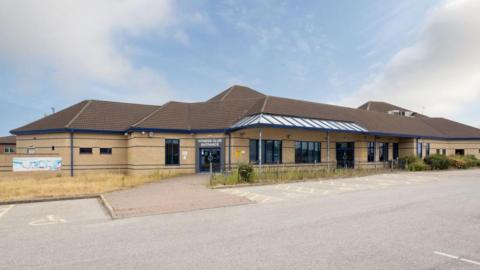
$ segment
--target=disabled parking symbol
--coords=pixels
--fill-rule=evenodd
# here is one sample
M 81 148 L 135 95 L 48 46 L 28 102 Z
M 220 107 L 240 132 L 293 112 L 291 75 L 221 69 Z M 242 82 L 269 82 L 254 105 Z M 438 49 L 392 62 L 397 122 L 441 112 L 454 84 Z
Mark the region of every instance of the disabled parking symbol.
M 33 221 L 29 223 L 29 225 L 34 226 L 38 226 L 49 225 L 65 223 L 66 221 L 66 220 L 60 217 L 53 215 L 49 215 L 44 218 L 36 220 Z

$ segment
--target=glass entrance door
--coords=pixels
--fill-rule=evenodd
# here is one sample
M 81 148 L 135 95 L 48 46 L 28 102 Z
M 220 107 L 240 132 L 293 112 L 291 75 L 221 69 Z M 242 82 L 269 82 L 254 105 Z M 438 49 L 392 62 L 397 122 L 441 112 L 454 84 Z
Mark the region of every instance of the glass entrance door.
M 336 152 L 337 168 L 354 168 L 354 142 L 340 142 L 336 143 Z
M 219 148 L 200 148 L 199 151 L 200 156 L 199 161 L 200 162 L 199 167 L 200 172 L 209 172 L 210 170 L 210 164 L 212 164 L 212 168 L 213 172 L 219 172 L 221 168 L 221 149 Z

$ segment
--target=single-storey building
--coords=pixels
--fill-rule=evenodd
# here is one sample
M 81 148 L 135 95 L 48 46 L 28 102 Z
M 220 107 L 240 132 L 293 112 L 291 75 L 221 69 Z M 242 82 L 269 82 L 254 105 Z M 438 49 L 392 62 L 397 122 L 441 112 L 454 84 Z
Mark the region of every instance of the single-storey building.
M 368 102 L 358 108 L 351 108 L 265 95 L 252 89 L 241 86 L 233 86 L 204 102 L 189 103 L 172 101 L 160 106 L 135 104 L 93 100 L 86 100 L 34 122 L 10 131 L 17 136 L 17 153 L 29 156 L 56 156 L 62 158 L 62 173 L 72 175 L 85 172 L 118 172 L 132 174 L 163 172 L 175 172 L 190 173 L 208 171 L 211 164 L 214 171 L 230 170 L 241 163 L 253 163 L 259 166 L 298 166 L 313 165 L 334 168 L 369 168 L 386 166 L 389 162 L 403 156 L 415 155 L 422 157 L 435 153 L 446 155 L 474 155 L 480 158 L 480 130 L 448 119 L 428 117 L 387 103 L 377 102 Z
M 0 154 L 14 154 L 16 151 L 16 137 L 14 136 L 6 136 L 4 137 L 0 137 Z

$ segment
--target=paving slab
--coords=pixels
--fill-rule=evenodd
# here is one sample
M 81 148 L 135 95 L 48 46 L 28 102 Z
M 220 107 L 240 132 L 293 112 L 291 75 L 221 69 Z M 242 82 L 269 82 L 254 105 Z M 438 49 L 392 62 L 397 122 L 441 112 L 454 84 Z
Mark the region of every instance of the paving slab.
M 126 190 L 118 191 L 103 195 L 113 209 L 116 218 L 122 218 L 151 215 L 181 212 L 246 204 L 253 202 L 245 198 L 213 190 L 206 187 L 210 176 L 203 174 L 198 175 L 191 175 L 172 178 Z

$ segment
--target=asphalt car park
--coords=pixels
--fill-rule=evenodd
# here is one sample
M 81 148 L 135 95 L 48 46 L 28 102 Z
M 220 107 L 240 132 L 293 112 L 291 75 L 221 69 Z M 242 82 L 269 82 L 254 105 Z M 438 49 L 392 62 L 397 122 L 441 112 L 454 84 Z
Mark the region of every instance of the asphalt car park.
M 89 199 L 0 206 L 0 269 L 200 269 L 424 269 L 480 269 L 480 199 L 480 170 L 389 174 L 355 178 L 214 190 L 225 195 L 241 197 L 256 202 L 234 206 L 112 220 L 97 199 Z

